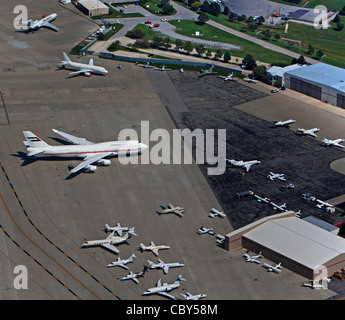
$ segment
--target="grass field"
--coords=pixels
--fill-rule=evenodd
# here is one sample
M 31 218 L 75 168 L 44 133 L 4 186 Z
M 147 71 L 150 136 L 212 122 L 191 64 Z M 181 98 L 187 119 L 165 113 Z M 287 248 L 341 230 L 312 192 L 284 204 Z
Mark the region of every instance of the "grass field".
M 302 0 L 300 4 L 297 5 L 283 0 L 270 0 L 274 2 L 290 5 L 293 5 L 302 7 L 304 6 L 308 8 L 313 8 L 318 5 L 323 5 L 327 7 L 329 9 L 333 11 L 337 11 L 341 9 L 344 5 L 345 7 L 345 2 L 342 0 Z

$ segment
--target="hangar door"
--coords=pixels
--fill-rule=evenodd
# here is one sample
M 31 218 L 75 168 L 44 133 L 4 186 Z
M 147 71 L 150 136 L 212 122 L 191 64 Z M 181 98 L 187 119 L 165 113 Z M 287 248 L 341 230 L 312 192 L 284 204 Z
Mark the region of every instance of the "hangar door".
M 343 108 L 345 108 L 345 96 L 340 94 L 337 94 L 337 106 Z
M 321 95 L 322 91 L 321 87 L 314 85 L 302 80 L 292 77 L 291 76 L 290 83 L 290 89 L 297 91 L 317 99 L 321 100 Z

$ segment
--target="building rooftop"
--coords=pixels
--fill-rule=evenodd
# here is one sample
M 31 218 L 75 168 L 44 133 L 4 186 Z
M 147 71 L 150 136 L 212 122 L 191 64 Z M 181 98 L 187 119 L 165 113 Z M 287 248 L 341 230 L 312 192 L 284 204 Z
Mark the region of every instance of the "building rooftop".
M 286 72 L 301 68 L 302 67 L 304 67 L 304 65 L 297 64 L 293 64 L 285 67 L 274 66 L 267 70 L 267 72 L 271 74 L 271 76 L 274 76 L 283 77 Z
M 79 0 L 78 2 L 90 10 L 95 9 L 103 9 L 107 8 L 108 10 L 108 6 L 107 6 L 102 2 L 98 0 Z

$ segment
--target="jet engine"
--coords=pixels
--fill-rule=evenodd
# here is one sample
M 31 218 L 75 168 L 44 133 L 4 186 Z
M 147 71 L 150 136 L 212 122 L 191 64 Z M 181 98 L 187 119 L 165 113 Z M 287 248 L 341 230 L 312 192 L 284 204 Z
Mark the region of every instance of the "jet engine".
M 90 77 L 91 75 L 91 73 L 89 72 L 85 72 L 84 74 L 85 76 Z
M 105 166 L 109 166 L 111 164 L 111 160 L 104 159 L 100 159 L 102 160 L 97 161 L 97 164 Z
M 85 167 L 85 171 L 88 172 L 95 172 L 97 170 L 97 166 L 89 165 Z

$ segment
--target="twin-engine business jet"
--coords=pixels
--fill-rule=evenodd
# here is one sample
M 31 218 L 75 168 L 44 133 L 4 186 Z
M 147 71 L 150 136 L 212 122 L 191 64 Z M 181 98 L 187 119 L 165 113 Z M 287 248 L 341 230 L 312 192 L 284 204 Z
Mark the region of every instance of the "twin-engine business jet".
M 171 299 L 175 299 L 175 297 L 167 293 L 168 292 L 179 287 L 180 285 L 180 281 L 186 281 L 180 274 L 179 276 L 175 281 L 175 282 L 170 284 L 168 283 L 161 283 L 161 279 L 159 279 L 155 287 L 147 289 L 142 295 L 158 294 L 169 298 Z
M 284 126 L 288 127 L 289 125 L 290 124 L 296 122 L 296 120 L 290 119 L 289 120 L 283 121 L 279 121 L 273 120 L 274 124 L 275 127 Z
M 327 146 L 334 146 L 342 148 L 345 148 L 344 146 L 339 143 L 341 143 L 345 141 L 344 139 L 340 138 L 341 139 L 332 140 L 325 138 L 322 140 L 326 145 Z
M 317 138 L 317 135 L 314 133 L 317 132 L 321 129 L 317 128 L 313 128 L 308 130 L 302 128 L 298 128 L 298 131 L 302 133 L 301 134 L 313 136 L 313 137 Z
M 241 161 L 243 160 L 237 161 L 233 159 L 224 159 L 228 162 L 234 166 L 246 168 L 246 172 L 248 172 L 251 166 L 256 164 L 260 164 L 262 162 L 257 160 L 247 161 Z
M 40 20 L 36 20 L 34 21 L 31 19 L 21 23 L 28 26 L 28 31 L 32 30 L 33 31 L 43 27 L 49 28 L 55 31 L 57 31 L 60 29 L 58 28 L 50 23 L 50 22 L 55 20 L 58 14 L 54 13 L 47 16 L 45 17 Z
M 110 160 L 104 158 L 112 156 L 131 156 L 140 154 L 144 150 L 148 148 L 146 145 L 136 140 L 120 141 L 113 141 L 98 143 L 94 143 L 89 141 L 84 138 L 79 138 L 69 134 L 53 129 L 54 132 L 62 136 L 74 144 L 75 145 L 52 146 L 46 143 L 30 131 L 22 131 L 27 141 L 23 141 L 28 151 L 27 157 L 34 157 L 40 154 L 43 154 L 47 156 L 66 157 L 71 158 L 84 158 L 81 163 L 71 170 L 71 173 L 75 173 L 83 169 L 93 172 L 97 170 L 97 167 L 93 163 L 106 166 L 110 165 Z
M 64 60 L 57 66 L 62 67 L 69 67 L 73 69 L 77 69 L 79 71 L 70 72 L 69 75 L 74 75 L 83 74 L 88 77 L 90 77 L 92 72 L 93 73 L 98 74 L 102 74 L 104 75 L 108 73 L 108 72 L 104 67 L 96 66 L 95 67 L 94 62 L 92 58 L 90 59 L 88 64 L 79 63 L 75 62 L 72 62 L 65 52 L 62 53 Z

